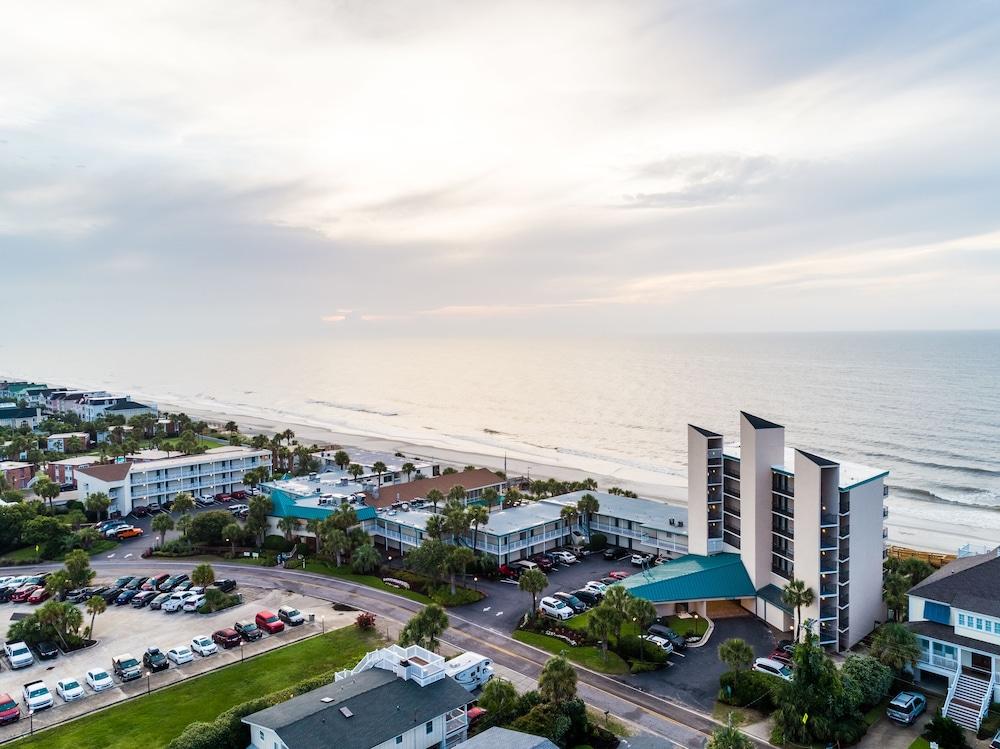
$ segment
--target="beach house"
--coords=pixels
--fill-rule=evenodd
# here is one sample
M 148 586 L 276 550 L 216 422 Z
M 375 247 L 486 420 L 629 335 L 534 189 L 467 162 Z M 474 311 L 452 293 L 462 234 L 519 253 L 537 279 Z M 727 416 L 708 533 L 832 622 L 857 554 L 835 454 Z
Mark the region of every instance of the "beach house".
M 348 451 L 349 463 L 359 465 L 363 471 L 358 475 L 357 480 L 370 482 L 384 486 L 435 477 L 441 474 L 441 464 L 435 461 L 399 456 L 393 453 L 358 449 L 352 449 Z M 336 464 L 335 458 L 339 450 L 333 449 L 325 449 L 312 454 L 320 463 L 320 472 L 338 472 L 342 470 Z M 386 468 L 380 473 L 375 471 L 376 463 L 382 463 Z M 413 467 L 408 473 L 402 468 L 407 465 Z M 344 470 L 344 475 L 350 475 Z
M 8 407 L 6 408 L 0 408 L 0 427 L 6 427 L 14 429 L 26 428 L 34 430 L 42 419 L 41 408 L 37 407 Z
M 1000 702 L 1000 548 L 988 552 L 959 558 L 938 570 L 909 590 L 908 597 L 909 628 L 917 637 L 922 652 L 916 666 L 917 677 L 926 681 L 940 681 L 947 690 L 943 713 L 973 732 L 978 729 L 991 701 Z

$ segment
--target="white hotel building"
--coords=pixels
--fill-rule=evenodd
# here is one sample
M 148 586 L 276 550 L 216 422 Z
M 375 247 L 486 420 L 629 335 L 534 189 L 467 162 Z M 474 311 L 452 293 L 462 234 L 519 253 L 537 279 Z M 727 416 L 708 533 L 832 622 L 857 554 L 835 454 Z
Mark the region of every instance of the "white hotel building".
M 872 631 L 877 622 L 885 621 L 882 586 L 886 531 L 884 527 L 887 471 L 831 460 L 802 450 L 785 448 L 784 427 L 746 413 L 740 415 L 740 443 L 725 444 L 723 435 L 690 425 L 688 430 L 689 550 L 698 555 L 738 554 L 758 596 L 740 602 L 773 626 L 789 632 L 794 613 L 781 602 L 781 590 L 791 579 L 802 579 L 815 595 L 815 603 L 803 609 L 803 619 L 812 619 L 821 644 L 836 651 L 846 650 Z
M 261 467 L 271 470 L 271 451 L 234 446 L 225 446 L 212 449 L 201 455 L 190 455 L 138 463 L 128 462 L 95 465 L 75 470 L 77 482 L 84 497 L 97 492 L 105 492 L 111 500 L 110 514 L 128 515 L 134 507 L 171 501 L 178 493 L 185 492 L 193 495 L 226 493 L 245 488 L 242 482 L 246 472 Z

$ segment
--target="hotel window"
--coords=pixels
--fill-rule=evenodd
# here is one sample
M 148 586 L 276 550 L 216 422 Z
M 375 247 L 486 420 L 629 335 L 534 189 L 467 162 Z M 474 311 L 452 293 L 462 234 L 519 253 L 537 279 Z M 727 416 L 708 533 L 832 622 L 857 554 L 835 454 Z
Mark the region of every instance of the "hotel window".
M 991 621 L 986 619 L 985 624 L 985 631 L 989 633 L 993 630 L 991 630 L 992 625 Z
M 982 619 L 977 617 L 976 620 L 976 629 L 978 630 L 982 630 L 983 628 L 983 621 Z
M 425 725 L 425 730 L 427 734 L 431 734 L 433 731 L 433 721 L 428 721 Z
M 400 735 L 395 738 L 395 742 L 397 746 L 398 745 L 402 743 L 403 739 L 402 735 Z
M 959 626 L 965 626 L 965 615 L 959 612 L 958 617 L 958 622 Z

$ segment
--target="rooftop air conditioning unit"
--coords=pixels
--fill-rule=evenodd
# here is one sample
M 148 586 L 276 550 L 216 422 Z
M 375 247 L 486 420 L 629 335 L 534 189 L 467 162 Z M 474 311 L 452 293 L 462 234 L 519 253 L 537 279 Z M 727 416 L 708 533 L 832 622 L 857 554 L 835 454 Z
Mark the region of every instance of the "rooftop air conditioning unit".
M 675 526 L 676 524 L 676 519 L 672 518 L 669 521 L 669 525 L 671 526 Z
M 678 520 L 676 524 L 679 527 L 683 527 L 684 525 L 684 521 Z

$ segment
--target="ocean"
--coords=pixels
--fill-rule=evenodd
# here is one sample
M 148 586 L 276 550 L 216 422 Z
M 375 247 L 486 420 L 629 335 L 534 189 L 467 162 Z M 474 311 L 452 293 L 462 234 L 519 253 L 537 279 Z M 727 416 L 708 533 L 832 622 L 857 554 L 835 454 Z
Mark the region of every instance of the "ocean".
M 690 422 L 737 439 L 740 409 L 785 425 L 787 443 L 835 459 L 840 458 L 889 470 L 891 518 L 973 527 L 1000 543 L 1000 332 L 863 333 L 690 335 L 643 339 L 323 339 L 288 343 L 234 343 L 220 333 L 217 341 L 151 347 L 109 336 L 108 348 L 8 344 L 0 350 L 0 373 L 126 391 L 158 402 L 191 404 L 191 408 L 275 419 L 459 450 L 510 454 L 607 473 L 608 465 L 658 478 L 666 485 L 683 485 L 686 473 L 686 425 Z

